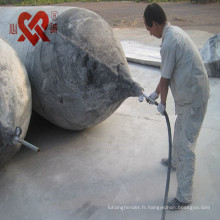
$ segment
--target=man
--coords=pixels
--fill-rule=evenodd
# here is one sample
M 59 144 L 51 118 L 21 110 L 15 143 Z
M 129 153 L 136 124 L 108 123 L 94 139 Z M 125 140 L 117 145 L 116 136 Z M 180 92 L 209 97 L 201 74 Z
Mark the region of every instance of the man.
M 202 124 L 206 112 L 209 95 L 209 88 L 208 77 L 201 57 L 197 48 L 187 34 L 181 29 L 179 27 L 173 26 L 167 21 L 166 16 L 162 8 L 158 4 L 154 3 L 147 6 L 144 13 L 144 21 L 146 28 L 150 33 L 152 35 L 158 38 L 162 38 L 161 52 L 161 77 L 158 85 L 155 91 L 149 96 L 153 99 L 156 100 L 160 94 L 161 101 L 158 106 L 158 111 L 163 115 L 166 108 L 166 102 L 168 91 L 168 87 L 170 87 L 175 103 L 175 111 L 177 115 L 174 132 L 173 143 L 172 168 L 176 169 L 178 186 L 176 196 L 172 201 L 168 203 L 168 208 L 171 210 L 179 210 L 181 207 L 189 205 L 192 201 L 192 197 L 193 179 L 195 167 L 195 146 Z M 163 158 L 161 162 L 165 165 L 168 165 L 168 159 Z

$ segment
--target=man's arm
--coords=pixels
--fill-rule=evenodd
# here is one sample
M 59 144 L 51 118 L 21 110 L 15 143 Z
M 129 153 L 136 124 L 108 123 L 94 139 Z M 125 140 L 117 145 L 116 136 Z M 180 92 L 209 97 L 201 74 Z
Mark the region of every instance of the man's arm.
M 161 77 L 160 81 L 156 89 L 156 93 L 159 95 L 160 94 L 161 99 L 161 103 L 164 105 L 166 105 L 166 101 L 168 92 L 169 79 L 168 79 Z

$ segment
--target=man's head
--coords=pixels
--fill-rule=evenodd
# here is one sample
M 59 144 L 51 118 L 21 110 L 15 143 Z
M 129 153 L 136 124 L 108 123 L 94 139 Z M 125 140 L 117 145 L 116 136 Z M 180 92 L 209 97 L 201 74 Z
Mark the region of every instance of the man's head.
M 152 3 L 147 6 L 144 13 L 144 22 L 147 30 L 150 31 L 150 34 L 158 38 L 161 38 L 162 36 L 163 29 L 165 25 L 167 20 L 166 15 L 162 8 L 156 3 Z

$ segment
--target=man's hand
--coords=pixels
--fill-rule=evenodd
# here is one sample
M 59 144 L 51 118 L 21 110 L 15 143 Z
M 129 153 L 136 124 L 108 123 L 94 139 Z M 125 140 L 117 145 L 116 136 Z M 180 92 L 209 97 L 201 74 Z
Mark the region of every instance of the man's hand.
M 156 91 L 151 94 L 150 95 L 149 97 L 155 101 L 159 96 Z M 155 104 L 153 103 L 149 100 L 146 101 L 150 104 Z
M 161 103 L 159 103 L 157 107 L 157 109 L 163 116 L 166 108 L 166 106 Z

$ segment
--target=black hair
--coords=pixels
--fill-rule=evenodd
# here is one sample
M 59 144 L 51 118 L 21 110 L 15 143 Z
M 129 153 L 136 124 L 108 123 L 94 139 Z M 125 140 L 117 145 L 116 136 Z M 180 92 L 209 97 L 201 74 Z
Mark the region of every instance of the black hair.
M 153 25 L 153 21 L 156 22 L 161 25 L 162 24 L 167 21 L 166 15 L 164 11 L 161 7 L 161 6 L 156 3 L 151 3 L 153 4 L 149 4 L 146 8 L 144 14 L 145 24 L 146 22 L 147 26 L 152 27 Z

